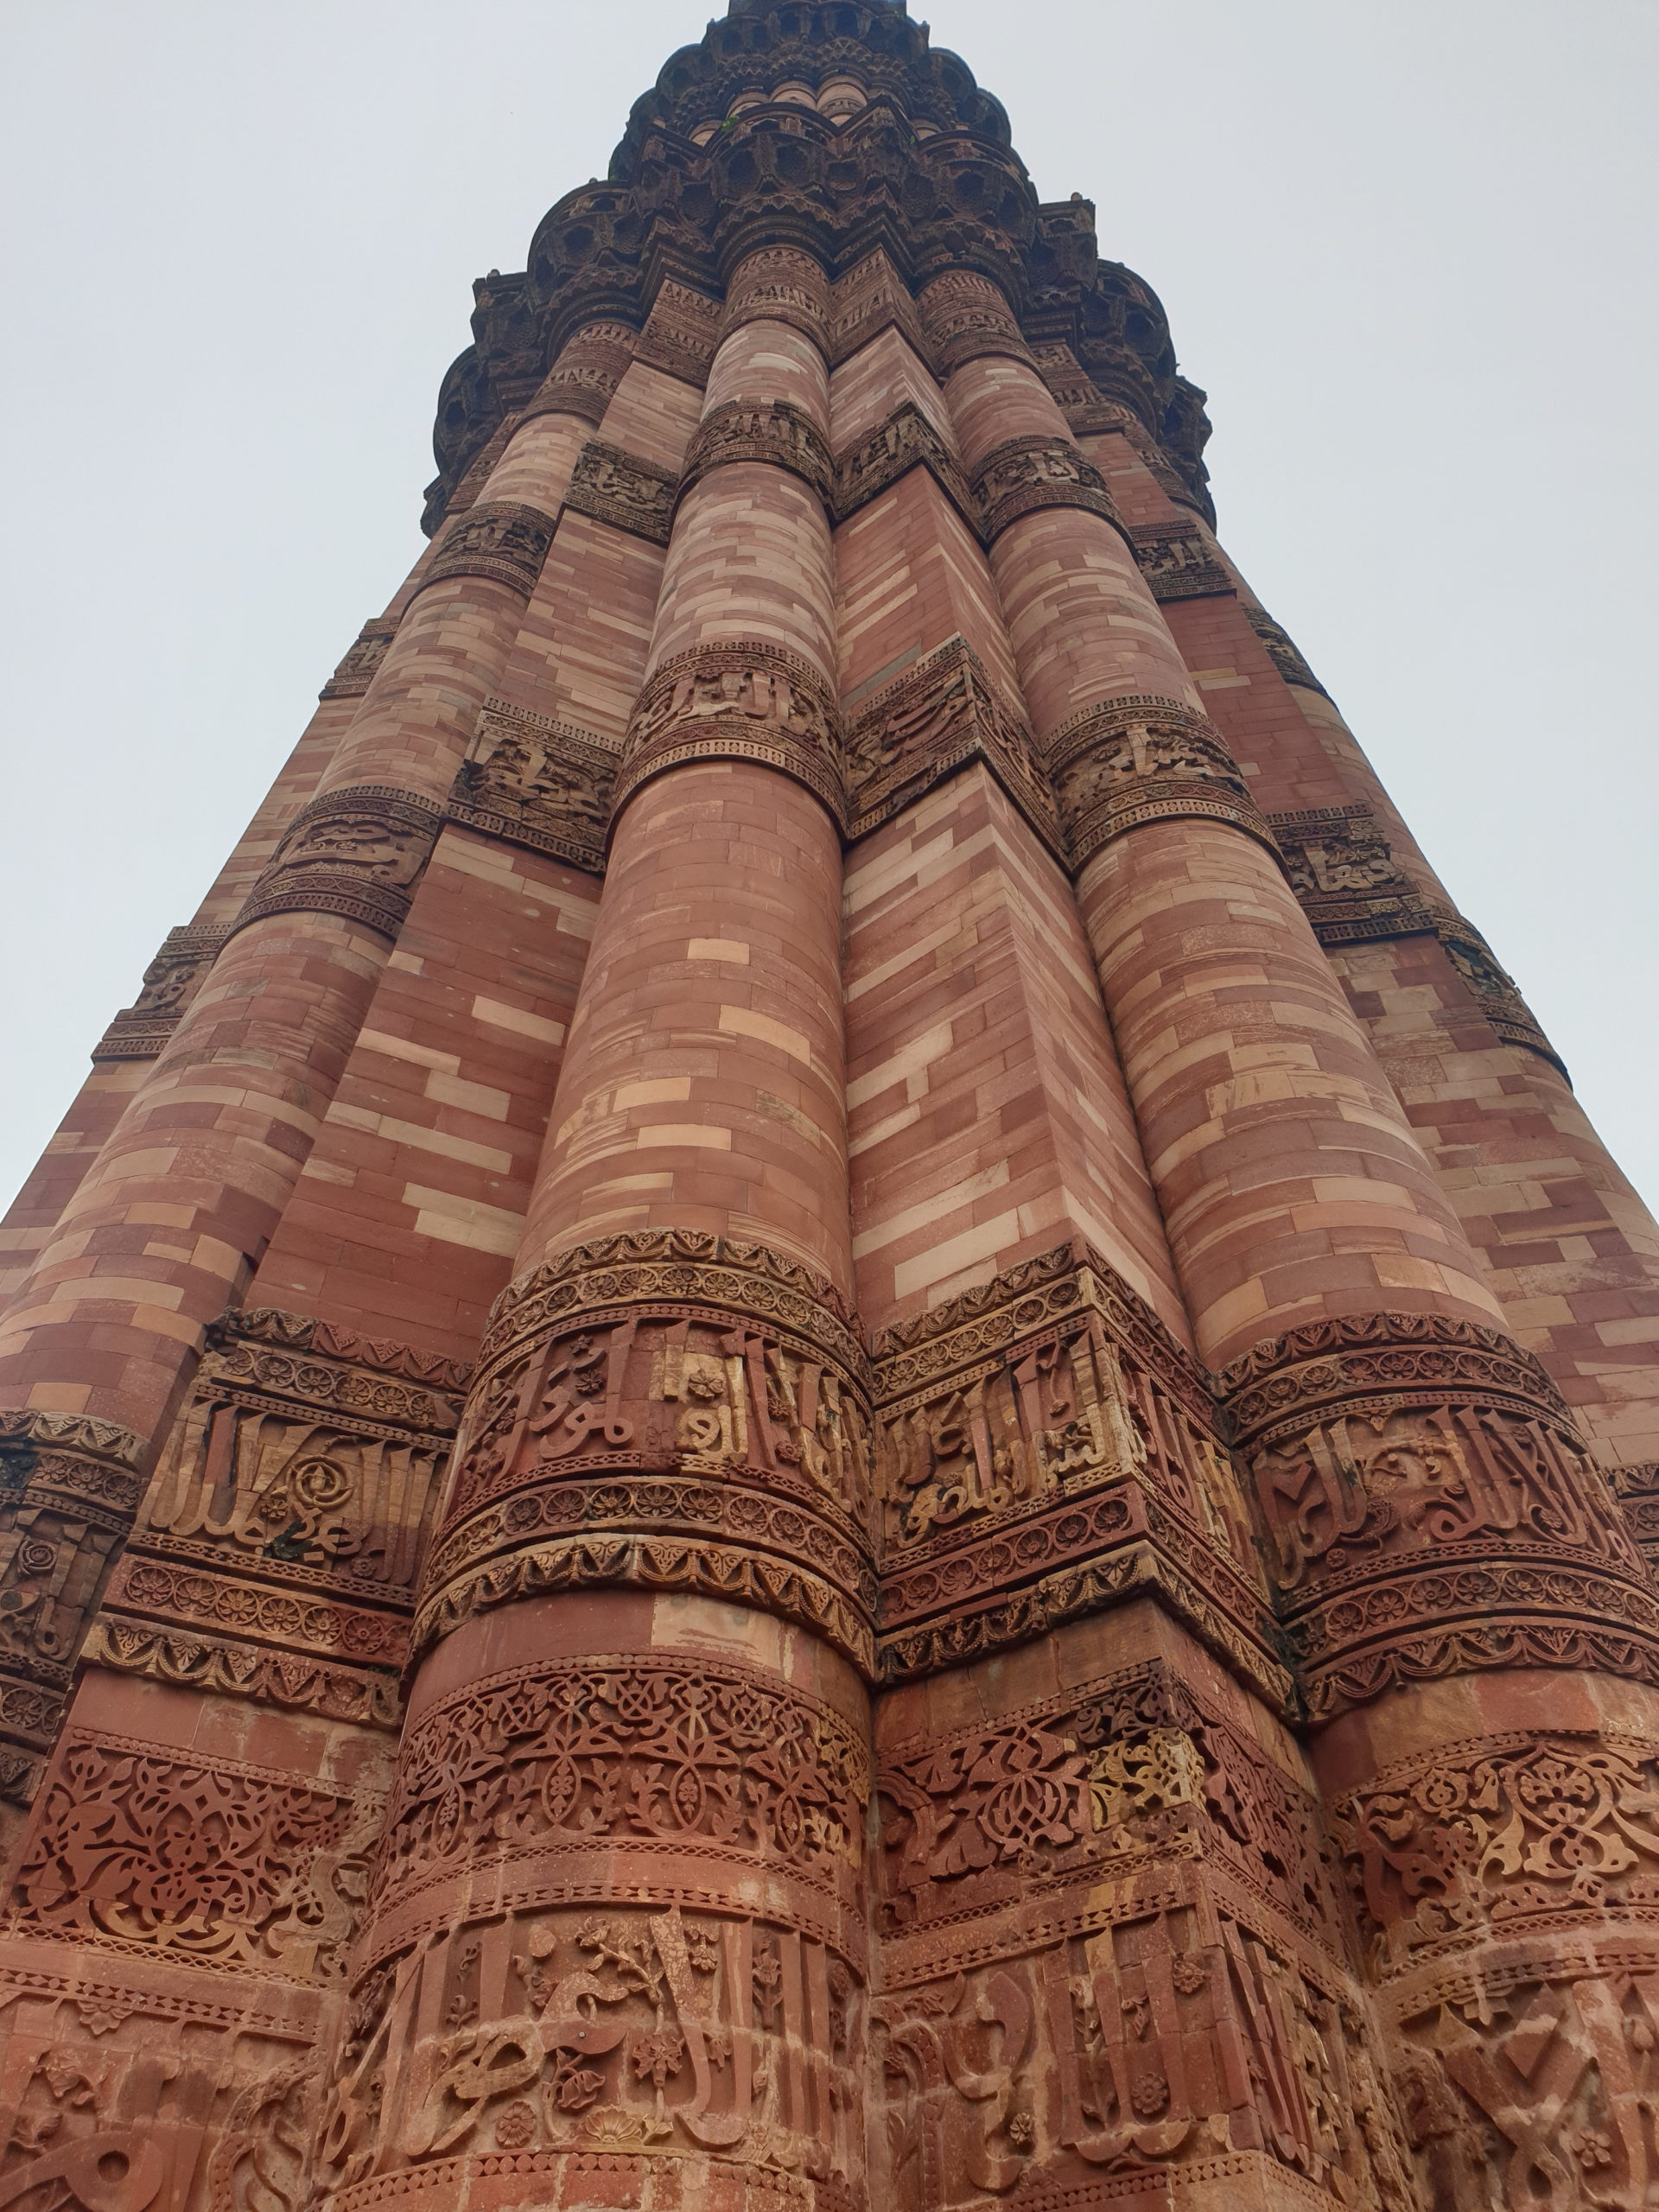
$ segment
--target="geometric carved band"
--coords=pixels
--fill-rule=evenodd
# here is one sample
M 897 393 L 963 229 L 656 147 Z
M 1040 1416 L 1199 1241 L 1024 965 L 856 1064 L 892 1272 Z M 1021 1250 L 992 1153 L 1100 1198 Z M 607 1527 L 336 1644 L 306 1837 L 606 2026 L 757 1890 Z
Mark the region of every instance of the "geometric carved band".
M 1218 819 L 1244 830 L 1280 857 L 1273 836 L 1221 735 L 1203 715 L 1173 699 L 1136 696 L 1105 701 L 1064 722 L 1048 741 L 1047 760 L 1074 868 L 1079 868 L 1108 841 L 1144 823 L 1183 817 Z
M 27 1803 L 38 1781 L 42 1757 L 50 1749 L 84 1639 L 143 1497 L 144 1440 L 117 1424 L 87 1416 L 0 1408 L 0 1619 L 5 1623 L 0 1649 L 0 1797 Z
M 438 834 L 443 810 L 432 802 L 392 786 L 363 785 L 331 791 L 311 801 L 295 819 L 232 925 L 237 931 L 268 915 L 302 912 L 335 913 L 395 938 L 408 912 L 412 891 Z
M 173 928 L 143 976 L 142 991 L 133 1005 L 116 1015 L 92 1056 L 95 1062 L 157 1058 L 170 1040 L 179 1020 L 230 933 L 225 927 L 186 927 Z
M 499 1300 L 462 1424 L 450 1493 L 426 1574 L 415 1631 L 416 1654 L 480 1611 L 542 1591 L 619 1585 L 702 1592 L 754 1605 L 809 1625 L 868 1675 L 874 1669 L 874 1602 L 868 1369 L 849 1312 L 829 1285 L 803 1266 L 763 1247 L 692 1231 L 657 1230 L 607 1238 L 579 1247 L 521 1278 Z
M 1659 1682 L 1659 1605 L 1645 1563 L 1603 1475 L 1582 1446 L 1549 1380 L 1532 1357 L 1496 1330 L 1424 1314 L 1374 1313 L 1310 1324 L 1251 1349 L 1215 1378 L 1251 1471 L 1262 1529 L 1273 1554 L 1280 1608 L 1310 1718 L 1322 1719 L 1402 1683 L 1495 1667 L 1561 1666 Z
M 731 462 L 760 461 L 779 466 L 804 480 L 828 507 L 834 480 L 834 467 L 827 441 L 808 411 L 787 401 L 747 403 L 729 402 L 716 405 L 702 419 L 688 449 L 678 494 L 682 499 L 712 469 Z
M 656 668 L 642 691 L 626 735 L 615 789 L 613 821 L 639 784 L 664 769 L 697 759 L 743 759 L 757 761 L 790 775 L 815 794 L 844 830 L 846 803 L 842 730 L 834 690 L 816 669 L 798 654 L 760 641 L 707 644 L 673 657 Z
M 991 451 L 973 480 L 973 493 L 982 510 L 986 543 L 994 542 L 1014 521 L 1035 510 L 1053 506 L 1080 508 L 1096 514 L 1128 535 L 1100 472 L 1081 453 L 1070 438 L 1033 435 L 1011 439 Z
M 450 527 L 420 581 L 421 590 L 443 580 L 469 575 L 482 577 L 504 584 L 527 601 L 533 591 L 552 539 L 555 520 L 538 509 L 521 503 L 493 502 L 474 505 Z

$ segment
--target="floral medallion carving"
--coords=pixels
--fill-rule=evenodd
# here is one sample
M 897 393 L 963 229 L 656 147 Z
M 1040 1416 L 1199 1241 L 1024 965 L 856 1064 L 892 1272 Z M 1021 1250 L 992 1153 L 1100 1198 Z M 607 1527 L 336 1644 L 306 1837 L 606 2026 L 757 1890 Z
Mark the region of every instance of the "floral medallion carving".
M 487 701 L 448 801 L 446 817 L 486 834 L 544 853 L 595 874 L 603 874 L 605 834 L 617 768 L 617 755 L 588 732 L 499 700 Z
M 846 818 L 843 741 L 835 693 L 822 675 L 800 656 L 760 641 L 700 645 L 659 664 L 644 686 L 624 746 L 613 800 L 613 818 L 640 784 L 661 770 L 696 759 L 736 758 L 755 760 L 793 777 L 820 798 L 840 825 Z
M 360 785 L 330 791 L 314 799 L 296 817 L 236 918 L 235 930 L 276 913 L 302 912 L 334 913 L 396 937 L 441 826 L 441 810 L 430 802 L 391 786 Z

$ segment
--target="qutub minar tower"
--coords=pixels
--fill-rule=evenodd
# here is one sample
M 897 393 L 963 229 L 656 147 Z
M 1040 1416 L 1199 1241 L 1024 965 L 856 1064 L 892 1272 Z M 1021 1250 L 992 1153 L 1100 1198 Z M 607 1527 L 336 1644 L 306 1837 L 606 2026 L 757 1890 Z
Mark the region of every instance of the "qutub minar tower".
M 1101 2205 L 1528 2212 L 1659 2205 L 1659 1233 L 1595 1137 L 1512 981 L 1443 890 L 1310 667 L 1217 544 L 1200 452 L 1209 426 L 1149 288 L 1098 250 L 1089 202 L 1038 203 L 997 103 L 893 0 L 738 0 L 636 105 L 609 175 L 557 203 L 517 273 L 478 283 L 472 344 L 441 387 L 428 552 L 341 660 L 292 757 L 194 917 L 168 935 L 7 1224 L 0 1373 L 0 1719 L 10 1858 L 0 1946 L 0 2212 L 1084 2212 Z

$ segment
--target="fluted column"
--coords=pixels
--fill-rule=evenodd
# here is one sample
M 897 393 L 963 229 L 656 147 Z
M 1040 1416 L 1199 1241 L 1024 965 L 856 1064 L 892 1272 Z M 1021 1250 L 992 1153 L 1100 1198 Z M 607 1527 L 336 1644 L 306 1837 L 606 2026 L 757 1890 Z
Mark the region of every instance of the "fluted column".
M 860 2131 L 849 2075 L 864 1965 L 861 1878 L 872 1607 L 866 1371 L 849 1310 L 839 977 L 840 760 L 834 699 L 829 529 L 821 496 L 828 375 L 809 321 L 824 284 L 814 264 L 765 255 L 739 268 L 673 527 L 645 682 L 623 755 L 607 875 L 516 1274 L 486 1332 L 417 1624 L 416 1678 L 380 1887 L 357 1965 L 358 1986 L 386 1993 L 373 2030 L 344 2055 L 322 2145 L 325 2183 L 338 2187 L 428 2161 L 422 2193 L 461 2201 L 507 2145 L 545 2171 L 596 2150 L 645 2157 L 632 2184 L 644 2205 L 753 2201 L 773 2158 L 830 2185 L 858 2172 Z M 465 2080 L 524 2082 L 519 2104 L 467 2103 Z
M 969 473 L 978 476 L 1025 694 L 1055 783 L 1099 973 L 1199 1348 L 1214 1368 L 1247 1464 L 1329 1807 L 1345 1849 L 1399 2082 L 1423 2130 L 1436 2127 L 1435 2056 L 1500 2130 L 1537 2091 L 1526 2079 L 1547 2051 L 1552 2075 L 1595 2063 L 1611 2095 L 1634 2096 L 1616 1974 L 1585 1963 L 1567 1929 L 1575 1897 L 1598 1941 L 1628 1919 L 1615 1871 L 1634 1866 L 1614 1839 L 1645 1803 L 1638 1760 L 1616 1748 L 1624 1730 L 1651 1744 L 1659 1716 L 1659 1618 L 1629 1534 L 1543 1370 L 1513 1342 L 1446 1200 L 1287 883 L 1243 773 L 1198 706 L 1173 643 L 1035 374 L 982 333 L 947 385 Z M 1556 2155 L 1519 2147 L 1524 2183 L 1566 2173 Z M 1518 2035 L 1482 2039 L 1494 1986 Z M 1617 2159 L 1628 2163 L 1642 2130 L 1621 2113 Z
M 214 1319 L 238 1297 L 273 1230 L 309 1151 L 431 845 L 455 768 L 516 635 L 591 408 L 573 413 L 556 370 L 543 399 L 527 411 L 476 504 L 450 525 L 315 796 L 294 817 L 236 918 L 231 937 L 9 1305 L 0 1329 L 0 1437 L 27 1459 L 29 1542 L 13 1548 L 3 1573 L 32 1624 L 3 1662 L 21 1676 L 16 1729 L 0 1694 L 0 1732 L 43 1745 L 78 1646 L 143 1493 L 143 1478 Z

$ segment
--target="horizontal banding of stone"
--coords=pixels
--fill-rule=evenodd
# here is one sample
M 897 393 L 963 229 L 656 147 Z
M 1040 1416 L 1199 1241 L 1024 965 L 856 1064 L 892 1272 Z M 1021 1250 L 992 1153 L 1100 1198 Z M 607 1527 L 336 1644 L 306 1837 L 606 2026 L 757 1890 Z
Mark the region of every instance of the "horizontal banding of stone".
M 732 462 L 758 461 L 784 467 L 806 482 L 829 509 L 832 506 L 834 465 L 827 441 L 807 410 L 786 401 L 722 402 L 704 416 L 690 442 L 678 492 L 681 499 L 711 470 Z
M 436 839 L 443 810 L 430 801 L 387 785 L 361 785 L 327 793 L 313 800 L 297 815 L 231 927 L 236 931 L 266 916 L 300 912 L 334 913 L 395 937 L 409 909 L 412 891 Z
M 482 502 L 467 508 L 450 526 L 432 561 L 421 577 L 418 588 L 423 592 L 438 582 L 465 577 L 480 577 L 502 584 L 528 601 L 534 590 L 553 537 L 555 520 L 537 508 L 518 502 Z
M 836 695 L 819 672 L 798 654 L 759 640 L 702 645 L 661 663 L 645 686 L 626 738 L 613 801 L 612 827 L 633 792 L 650 777 L 684 762 L 710 759 L 746 759 L 775 769 L 812 791 L 843 831 L 847 823 L 843 740 Z
M 1027 513 L 1044 508 L 1064 505 L 1096 514 L 1128 535 L 1102 474 L 1069 438 L 1028 435 L 1007 441 L 992 450 L 973 480 L 973 493 L 980 509 L 985 541 L 993 542 L 1012 524 Z
M 1136 695 L 1103 702 L 1064 722 L 1047 742 L 1047 766 L 1074 868 L 1080 868 L 1108 841 L 1146 823 L 1185 817 L 1220 819 L 1255 837 L 1283 865 L 1281 851 L 1221 734 L 1201 715 L 1177 700 Z

